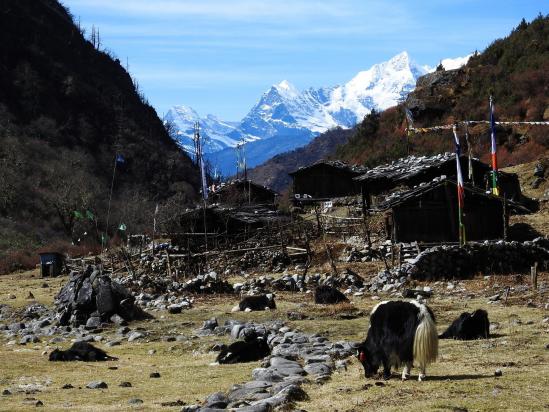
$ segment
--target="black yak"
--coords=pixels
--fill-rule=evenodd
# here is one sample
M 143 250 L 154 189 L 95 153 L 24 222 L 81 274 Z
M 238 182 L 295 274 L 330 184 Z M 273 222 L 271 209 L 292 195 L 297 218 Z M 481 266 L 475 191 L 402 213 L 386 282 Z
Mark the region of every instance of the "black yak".
M 314 295 L 314 299 L 316 304 L 335 304 L 343 302 L 349 302 L 348 298 L 341 292 L 337 289 L 333 287 L 327 285 L 318 286 L 315 290 Z
M 57 349 L 50 353 L 49 357 L 49 361 L 79 361 L 92 362 L 97 361 L 118 360 L 118 358 L 110 356 L 104 351 L 94 346 L 87 342 L 75 342 L 69 349 L 64 351 Z
M 400 301 L 385 301 L 375 306 L 370 315 L 370 326 L 366 339 L 357 349 L 357 356 L 364 368 L 366 377 L 372 377 L 382 365 L 384 379 L 389 379 L 391 375 L 391 367 L 398 367 L 403 364 L 402 380 L 408 379 L 414 361 L 420 369 L 418 380 L 421 381 L 425 378 L 426 366 L 436 360 L 438 353 L 438 339 L 434 315 L 430 308 L 415 301 L 408 302 Z
M 269 309 L 276 309 L 276 305 L 274 299 L 274 294 L 262 294 L 264 295 L 252 296 L 247 296 L 242 299 L 241 302 L 232 309 L 233 312 L 240 311 L 259 311 Z
M 223 346 L 215 361 L 220 364 L 229 364 L 249 362 L 256 361 L 262 359 L 270 354 L 270 349 L 264 337 L 258 337 L 255 333 L 251 333 L 244 336 L 244 341 L 237 341 L 228 346 Z
M 441 339 L 447 339 L 451 338 L 460 340 L 489 339 L 489 328 L 490 324 L 487 311 L 481 309 L 477 309 L 472 313 L 464 312 L 455 320 L 452 323 L 439 337 Z

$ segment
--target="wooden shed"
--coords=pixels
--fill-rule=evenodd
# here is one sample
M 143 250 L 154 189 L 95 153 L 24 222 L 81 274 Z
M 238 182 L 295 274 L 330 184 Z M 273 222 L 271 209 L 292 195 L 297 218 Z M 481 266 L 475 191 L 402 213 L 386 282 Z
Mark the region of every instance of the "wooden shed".
M 387 237 L 394 242 L 411 242 L 416 241 L 428 243 L 436 243 L 457 242 L 459 238 L 458 225 L 457 186 L 455 181 L 447 178 L 438 178 L 428 183 L 424 183 L 415 189 L 399 193 L 394 193 L 378 205 L 377 210 L 385 213 L 385 222 Z M 465 226 L 466 240 L 491 240 L 504 238 L 508 225 L 508 218 L 511 213 L 529 213 L 528 209 L 517 203 L 489 194 L 482 190 L 473 186 L 465 186 L 465 203 L 463 213 L 463 221 Z
M 366 167 L 354 165 L 350 165 L 340 161 L 323 161 L 301 168 L 288 174 L 293 178 L 293 192 L 295 201 L 315 201 L 360 194 L 360 184 L 352 179 L 366 172 Z
M 62 273 L 64 262 L 64 257 L 62 254 L 55 252 L 45 252 L 39 253 L 40 261 L 40 269 L 41 277 L 56 277 L 61 275 Z

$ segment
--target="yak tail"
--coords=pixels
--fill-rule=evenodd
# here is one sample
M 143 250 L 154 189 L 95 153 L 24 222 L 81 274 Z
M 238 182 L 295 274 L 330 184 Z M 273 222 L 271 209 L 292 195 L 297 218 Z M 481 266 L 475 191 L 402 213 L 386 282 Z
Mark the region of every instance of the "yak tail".
M 413 345 L 413 357 L 420 368 L 424 368 L 430 363 L 435 362 L 438 355 L 438 336 L 435 322 L 425 305 L 421 304 L 419 307 L 420 311 L 418 316 L 419 318 L 419 324 L 416 329 Z

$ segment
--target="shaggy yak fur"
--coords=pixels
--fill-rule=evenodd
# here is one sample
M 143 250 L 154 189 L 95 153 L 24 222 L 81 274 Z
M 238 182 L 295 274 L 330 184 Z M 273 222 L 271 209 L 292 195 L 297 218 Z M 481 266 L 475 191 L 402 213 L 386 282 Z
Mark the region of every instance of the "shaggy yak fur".
M 430 308 L 415 301 L 408 302 L 400 301 L 388 301 L 379 303 L 372 311 L 370 317 L 370 326 L 366 339 L 357 349 L 357 356 L 364 368 L 366 378 L 371 377 L 378 371 L 379 367 L 383 365 L 383 377 L 388 380 L 391 375 L 391 367 L 398 367 L 404 363 L 402 379 L 407 379 L 414 362 L 419 366 L 420 372 L 418 378 L 419 382 L 424 379 L 427 365 L 436 360 L 438 352 L 438 339 L 434 315 Z
M 262 359 L 270 354 L 270 349 L 265 339 L 254 334 L 252 334 L 244 337 L 244 341 L 237 341 L 228 346 L 223 347 L 215 360 L 220 364 L 228 364 L 241 363 L 255 361 Z
M 241 300 L 239 304 L 232 309 L 233 312 L 238 311 L 244 311 L 247 309 L 254 311 L 259 311 L 267 309 L 276 309 L 276 305 L 274 299 L 274 294 L 262 294 L 264 295 L 252 296 L 247 296 Z
M 487 311 L 481 309 L 477 309 L 472 313 L 464 312 L 455 320 L 452 323 L 445 332 L 438 336 L 441 339 L 447 339 L 451 338 L 460 340 L 489 339 L 489 326 L 490 324 Z
M 314 296 L 315 302 L 317 304 L 335 304 L 343 302 L 348 302 L 348 298 L 341 292 L 337 289 L 330 286 L 324 285 L 316 288 Z
M 86 342 L 75 342 L 69 349 L 64 351 L 57 349 L 50 353 L 49 357 L 49 361 L 81 361 L 90 362 L 97 361 L 118 360 L 118 358 L 110 356 L 104 351 Z

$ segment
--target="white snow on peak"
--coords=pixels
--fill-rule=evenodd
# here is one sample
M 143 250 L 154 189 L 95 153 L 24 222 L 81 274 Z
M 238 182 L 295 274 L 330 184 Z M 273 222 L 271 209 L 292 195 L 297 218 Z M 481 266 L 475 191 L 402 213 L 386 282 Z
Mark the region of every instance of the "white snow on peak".
M 474 54 L 470 54 L 463 57 L 458 57 L 453 59 L 451 58 L 447 58 L 442 60 L 441 62 L 445 70 L 450 70 L 457 69 L 465 65 L 466 65 L 470 58 Z
M 468 63 L 469 59 L 474 55 L 469 53 L 468 55 L 462 57 L 450 58 L 442 59 L 440 62 L 443 66 L 445 70 L 452 70 L 460 68 Z M 436 67 L 431 67 L 426 65 L 424 67 L 427 72 L 432 72 L 436 70 Z

